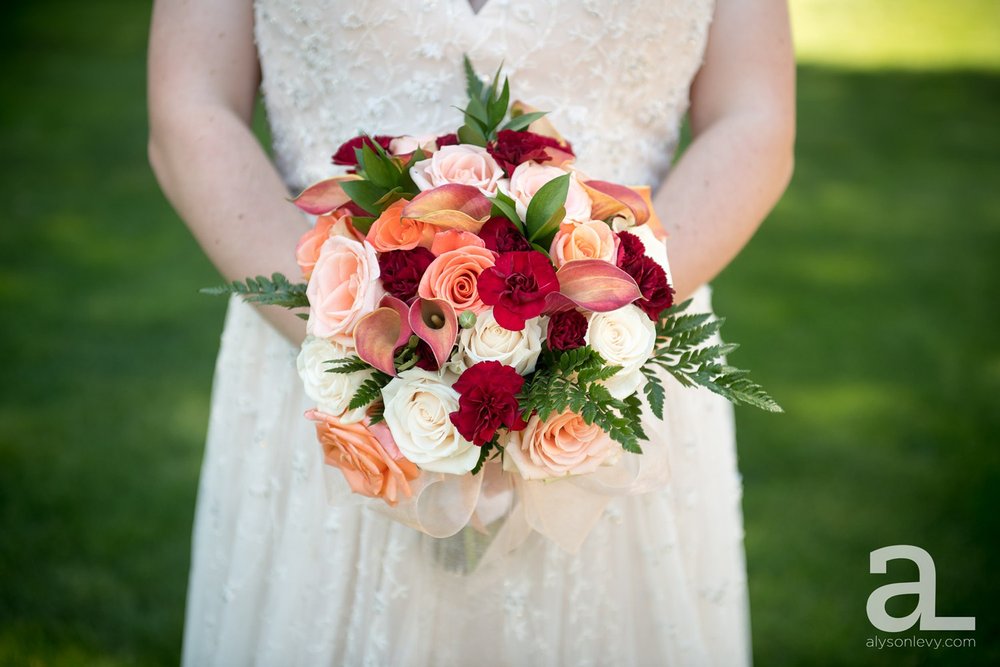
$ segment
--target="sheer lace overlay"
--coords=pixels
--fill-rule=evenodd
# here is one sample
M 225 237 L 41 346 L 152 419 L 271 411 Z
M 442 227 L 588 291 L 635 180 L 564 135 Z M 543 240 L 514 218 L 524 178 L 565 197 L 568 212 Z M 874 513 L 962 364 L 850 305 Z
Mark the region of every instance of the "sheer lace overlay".
M 481 569 L 454 567 L 457 557 L 474 552 L 481 535 L 470 529 L 439 541 L 386 518 L 324 470 L 295 368 L 296 351 L 250 307 L 233 300 L 229 308 L 216 370 L 211 416 L 196 517 L 184 650 L 186 665 L 741 665 L 749 662 L 748 618 L 738 475 L 730 406 L 708 392 L 669 387 L 666 414 L 647 447 L 665 447 L 671 478 L 658 491 L 614 498 L 576 555 L 533 534 L 513 553 Z M 633 184 L 661 182 L 673 153 L 690 83 L 700 65 L 712 12 L 711 0 L 488 0 L 476 14 L 468 0 L 257 0 L 255 28 L 276 159 L 291 190 L 332 174 L 329 156 L 338 144 L 361 130 L 390 134 L 444 132 L 456 127 L 464 86 L 458 63 L 466 52 L 481 72 L 492 72 L 502 61 L 518 98 L 552 113 L 552 119 L 578 150 L 582 168 L 594 177 Z M 696 298 L 698 308 L 710 309 L 707 289 Z

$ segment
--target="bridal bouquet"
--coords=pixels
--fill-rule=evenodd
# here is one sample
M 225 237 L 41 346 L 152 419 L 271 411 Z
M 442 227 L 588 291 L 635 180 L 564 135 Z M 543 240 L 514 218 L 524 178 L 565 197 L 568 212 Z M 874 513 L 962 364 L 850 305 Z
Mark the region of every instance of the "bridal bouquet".
M 293 203 L 318 219 L 294 250 L 305 282 L 294 284 L 280 274 L 235 282 L 210 292 L 239 294 L 251 302 L 307 309 L 308 333 L 297 362 L 306 393 L 317 405 L 305 415 L 313 421 L 328 464 L 339 469 L 353 491 L 394 505 L 412 497 L 422 478 L 474 477 L 490 459 L 526 481 L 584 477 L 642 452 L 644 402 L 657 418 L 664 419 L 664 379 L 668 373 L 685 387 L 703 386 L 735 402 L 775 411 L 781 409 L 745 372 L 728 366 L 723 358 L 737 346 L 712 341 L 721 323 L 706 314 L 685 314 L 689 302 L 674 305 L 665 249 L 647 187 L 632 187 L 589 178 L 576 168 L 573 147 L 558 134 L 542 113 L 510 100 L 508 81 L 481 81 L 466 60 L 469 101 L 457 132 L 438 136 L 359 136 L 340 146 L 332 160 L 350 171 L 308 187 Z

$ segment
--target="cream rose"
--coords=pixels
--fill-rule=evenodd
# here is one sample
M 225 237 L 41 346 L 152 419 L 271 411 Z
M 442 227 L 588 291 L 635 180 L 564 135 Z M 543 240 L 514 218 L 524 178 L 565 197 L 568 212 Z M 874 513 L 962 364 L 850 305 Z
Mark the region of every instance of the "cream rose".
M 379 279 L 380 273 L 376 251 L 370 244 L 339 236 L 333 236 L 324 242 L 307 286 L 307 295 L 310 305 L 307 333 L 317 337 L 328 338 L 342 345 L 353 348 L 353 331 L 358 321 L 365 315 L 374 310 L 385 292 Z
M 565 208 L 567 221 L 584 222 L 591 220 L 591 201 L 574 173 L 555 166 L 539 164 L 533 161 L 528 161 L 519 165 L 511 176 L 508 187 L 510 196 L 514 199 L 518 215 L 524 220 L 531 199 L 540 188 L 550 181 L 567 173 L 571 174 Z
M 361 408 L 349 411 L 348 406 L 352 397 L 360 385 L 373 374 L 369 369 L 350 373 L 332 373 L 327 371 L 333 367 L 328 362 L 335 359 L 343 358 L 351 354 L 352 350 L 322 338 L 308 335 L 303 343 L 297 359 L 297 368 L 307 396 L 316 403 L 319 411 L 338 418 L 341 423 L 353 423 L 361 421 L 365 416 L 366 408 Z
M 622 449 L 609 435 L 596 425 L 588 425 L 581 416 L 568 410 L 543 422 L 536 415 L 530 418 L 524 431 L 510 433 L 504 451 L 504 470 L 519 472 L 526 479 L 542 480 L 573 475 L 592 473 L 601 465 L 612 464 L 620 458 Z
M 450 413 L 458 410 L 459 394 L 437 374 L 417 368 L 412 368 L 399 374 L 382 389 L 384 404 L 384 418 L 391 431 L 399 449 L 406 458 L 425 470 L 453 474 L 464 474 L 474 468 L 479 456 L 479 448 L 463 438 L 450 419 Z
M 654 323 L 636 306 L 630 304 L 610 312 L 594 313 L 590 316 L 585 341 L 611 365 L 622 366 L 622 369 L 603 383 L 616 399 L 622 399 L 634 393 L 642 386 L 644 379 L 640 369 L 652 354 L 656 336 Z
M 580 259 L 600 259 L 615 264 L 617 251 L 617 238 L 612 230 L 605 222 L 598 220 L 594 220 L 583 223 L 577 224 L 564 224 L 551 243 L 550 254 L 554 263 L 558 267 L 569 261 Z
M 536 362 L 541 350 L 541 342 L 544 336 L 541 318 L 536 318 L 526 321 L 524 329 L 520 331 L 511 331 L 499 325 L 494 318 L 492 308 L 478 315 L 472 328 L 462 330 L 459 345 L 460 354 L 466 367 L 485 361 L 497 361 L 513 367 L 522 376 L 534 371 Z
M 416 163 L 410 170 L 411 177 L 418 188 L 422 191 L 452 183 L 477 187 L 485 194 L 492 195 L 496 193 L 498 184 L 503 177 L 503 170 L 484 148 L 465 144 L 443 146 L 429 158 Z

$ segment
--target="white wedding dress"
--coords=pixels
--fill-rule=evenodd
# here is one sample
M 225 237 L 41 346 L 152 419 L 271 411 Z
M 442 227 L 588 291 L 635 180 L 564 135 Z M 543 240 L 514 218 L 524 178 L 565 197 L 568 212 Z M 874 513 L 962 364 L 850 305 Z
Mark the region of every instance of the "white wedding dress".
M 183 652 L 185 665 L 429 665 L 746 665 L 750 660 L 748 609 L 740 502 L 731 407 L 708 392 L 669 387 L 667 422 L 658 424 L 645 448 L 664 447 L 670 476 L 655 492 L 614 498 L 576 555 L 565 552 L 536 533 L 500 563 L 489 580 L 449 568 L 443 553 L 460 553 L 469 534 L 438 541 L 373 511 L 340 481 L 329 503 L 320 452 L 295 367 L 296 351 L 250 307 L 234 300 L 229 309 L 216 370 L 209 430 L 198 500 Z M 257 0 L 255 29 L 277 162 L 292 190 L 334 173 L 328 158 L 339 143 L 363 130 L 380 134 L 443 133 L 458 126 L 465 92 L 460 59 L 467 52 L 481 73 L 492 73 L 502 61 L 516 98 L 552 112 L 550 118 L 575 147 L 581 168 L 592 177 L 630 184 L 661 183 L 672 157 L 692 78 L 701 64 L 713 7 L 711 0 L 490 0 L 477 15 L 466 0 Z M 696 297 L 698 308 L 709 309 L 707 289 Z

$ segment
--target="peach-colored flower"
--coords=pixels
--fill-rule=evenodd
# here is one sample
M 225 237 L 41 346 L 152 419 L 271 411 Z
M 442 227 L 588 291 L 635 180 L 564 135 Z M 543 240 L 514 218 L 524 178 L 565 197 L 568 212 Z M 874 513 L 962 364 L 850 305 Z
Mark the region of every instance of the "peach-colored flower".
M 345 346 L 353 347 L 353 332 L 358 320 L 374 310 L 385 292 L 379 279 L 380 273 L 377 255 L 372 246 L 343 236 L 332 236 L 324 242 L 307 286 L 307 296 L 310 303 L 310 311 L 307 326 L 308 333 L 321 338 L 327 338 Z
M 621 455 L 621 447 L 597 425 L 588 425 L 581 416 L 569 410 L 542 422 L 536 415 L 529 419 L 527 427 L 522 432 L 510 432 L 505 450 L 504 465 L 507 470 L 517 470 L 525 479 L 547 479 L 594 472 L 600 465 L 612 463 Z
M 382 252 L 397 250 L 407 250 L 419 246 L 430 248 L 436 230 L 433 225 L 420 221 L 402 217 L 402 211 L 408 202 L 400 199 L 389 206 L 373 223 L 368 232 L 366 239 L 377 251 Z
M 450 303 L 458 313 L 469 309 L 478 314 L 488 308 L 479 297 L 477 285 L 479 273 L 495 264 L 495 256 L 490 250 L 475 246 L 468 246 L 443 253 L 430 264 L 422 277 L 418 287 L 418 296 L 427 299 L 442 299 Z
M 436 135 L 423 135 L 419 136 L 403 135 L 390 140 L 389 151 L 393 156 L 400 156 L 409 155 L 413 153 L 419 148 L 427 154 L 433 153 L 437 150 Z
M 464 144 L 443 146 L 429 158 L 416 163 L 410 170 L 411 177 L 419 189 L 426 190 L 451 183 L 477 187 L 485 194 L 495 194 L 498 182 L 503 178 L 503 171 L 494 158 L 482 147 Z
M 470 232 L 461 231 L 457 229 L 448 229 L 436 233 L 430 249 L 433 254 L 438 256 L 446 252 L 469 246 L 485 247 L 485 242 L 478 236 Z
M 321 246 L 330 236 L 339 235 L 357 238 L 357 232 L 350 223 L 350 215 L 346 213 L 335 211 L 329 214 L 316 217 L 315 225 L 302 235 L 296 247 L 296 259 L 305 279 L 309 279 L 319 255 Z
M 552 241 L 550 252 L 554 264 L 558 267 L 569 261 L 581 259 L 598 259 L 614 263 L 616 259 L 617 245 L 617 237 L 611 229 L 604 221 L 594 220 L 579 224 L 563 224 Z
M 325 463 L 340 469 L 352 491 L 365 496 L 382 499 L 390 505 L 396 505 L 401 496 L 409 497 L 413 494 L 409 482 L 419 477 L 420 469 L 401 454 L 393 439 L 390 431 L 384 423 L 370 424 L 366 421 L 346 424 L 336 417 L 314 410 L 306 412 L 306 417 L 316 422 L 317 437 L 323 449 Z
M 540 188 L 550 181 L 567 173 L 571 173 L 567 197 L 565 203 L 566 221 L 583 222 L 591 220 L 591 200 L 579 182 L 575 174 L 559 167 L 529 161 L 521 164 L 516 168 L 511 176 L 509 184 L 510 196 L 514 199 L 518 214 L 523 220 L 531 199 Z

